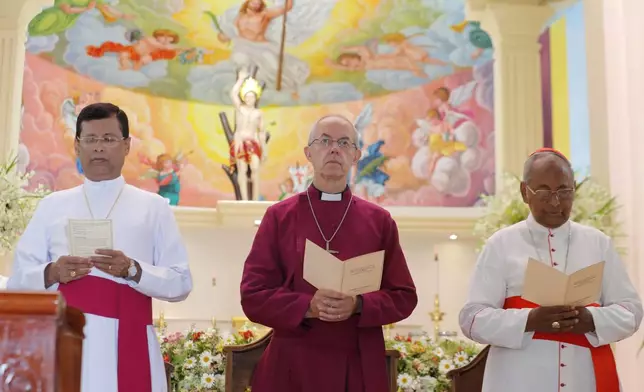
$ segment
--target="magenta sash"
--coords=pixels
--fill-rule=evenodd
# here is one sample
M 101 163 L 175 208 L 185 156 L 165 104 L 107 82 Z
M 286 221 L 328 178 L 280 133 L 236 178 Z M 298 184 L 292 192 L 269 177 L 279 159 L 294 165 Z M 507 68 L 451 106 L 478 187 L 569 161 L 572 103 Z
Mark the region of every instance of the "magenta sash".
M 108 279 L 92 276 L 88 276 L 65 284 L 60 284 L 59 290 L 63 295 L 68 305 L 76 308 L 85 313 L 119 320 L 118 331 L 118 351 L 117 356 L 118 392 L 152 392 L 150 361 L 148 346 L 147 326 L 152 325 L 152 302 L 151 298 L 126 285 L 117 283 Z M 101 339 L 101 336 L 92 336 L 91 339 Z M 100 366 L 95 364 L 91 366 Z

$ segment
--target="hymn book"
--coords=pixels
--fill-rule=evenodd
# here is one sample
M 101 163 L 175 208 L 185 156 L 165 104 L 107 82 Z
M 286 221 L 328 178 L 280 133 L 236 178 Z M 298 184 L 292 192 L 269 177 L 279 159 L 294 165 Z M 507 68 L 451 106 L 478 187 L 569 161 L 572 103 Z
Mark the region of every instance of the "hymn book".
M 360 295 L 379 290 L 381 285 L 384 261 L 384 250 L 355 257 L 344 261 L 340 260 L 311 241 L 306 239 L 303 273 L 304 279 L 318 289 L 326 289 L 352 296 Z
M 522 298 L 542 306 L 557 306 L 561 305 L 578 306 L 586 306 L 599 301 L 601 293 L 605 261 L 596 263 L 568 275 L 546 264 L 530 258 L 526 267 Z
M 71 256 L 86 257 L 97 256 L 95 252 L 98 249 L 113 249 L 112 221 L 107 219 L 103 220 L 89 220 L 69 219 L 67 228 L 69 243 L 69 251 Z

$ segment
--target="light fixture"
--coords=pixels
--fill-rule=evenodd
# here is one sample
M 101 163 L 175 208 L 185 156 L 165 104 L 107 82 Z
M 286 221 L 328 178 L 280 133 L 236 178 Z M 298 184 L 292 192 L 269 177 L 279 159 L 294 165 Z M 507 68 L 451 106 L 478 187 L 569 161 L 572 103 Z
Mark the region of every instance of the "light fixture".
M 449 237 L 450 240 L 457 240 L 458 238 L 459 237 L 455 234 L 451 234 Z

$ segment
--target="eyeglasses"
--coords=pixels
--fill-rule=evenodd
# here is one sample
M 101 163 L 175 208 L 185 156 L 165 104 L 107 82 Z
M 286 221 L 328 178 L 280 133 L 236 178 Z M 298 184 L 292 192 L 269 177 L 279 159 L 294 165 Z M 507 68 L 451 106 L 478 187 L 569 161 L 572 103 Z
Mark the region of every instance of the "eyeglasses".
M 89 137 L 82 137 L 78 138 L 80 144 L 86 147 L 93 146 L 100 143 L 106 147 L 114 147 L 121 141 L 126 139 L 122 137 L 120 138 L 112 136 L 98 137 L 91 136 Z
M 550 202 L 554 195 L 558 201 L 568 201 L 573 199 L 575 190 L 570 188 L 555 190 L 557 191 L 545 190 L 543 189 L 535 191 L 526 185 L 526 188 L 542 202 Z
M 339 148 L 347 150 L 352 148 L 357 150 L 357 146 L 347 138 L 343 138 L 336 140 L 327 137 L 323 137 L 318 139 L 313 140 L 309 145 L 310 146 L 314 144 L 318 144 L 326 148 L 333 146 L 333 144 L 337 144 Z

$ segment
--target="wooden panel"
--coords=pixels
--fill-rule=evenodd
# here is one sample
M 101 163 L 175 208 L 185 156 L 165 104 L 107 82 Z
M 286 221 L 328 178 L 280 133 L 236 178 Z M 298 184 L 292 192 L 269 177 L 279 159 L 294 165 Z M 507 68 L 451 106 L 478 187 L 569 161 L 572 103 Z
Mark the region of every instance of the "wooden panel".
M 486 365 L 486 362 L 490 347 L 486 346 L 468 365 L 448 372 L 447 376 L 451 381 L 451 392 L 482 392 L 483 379 Z
M 64 301 L 58 293 L 24 292 L 6 292 L 0 293 L 0 392 L 34 391 L 43 392 L 80 392 L 81 361 L 83 336 L 82 332 L 85 322 L 83 314 L 75 309 L 66 309 Z

